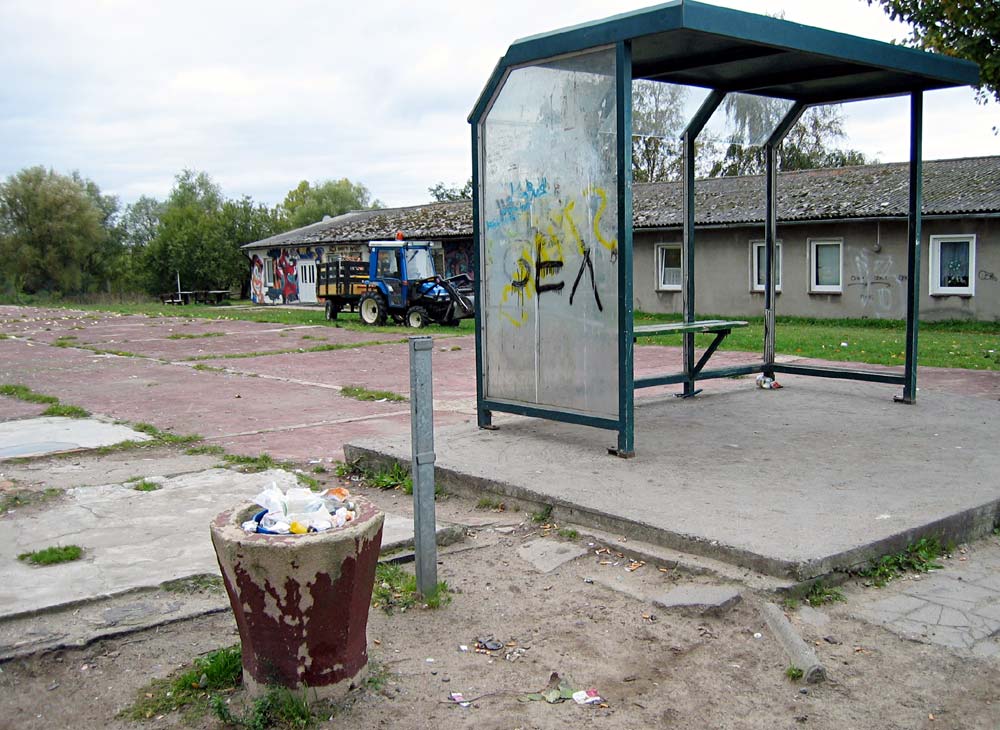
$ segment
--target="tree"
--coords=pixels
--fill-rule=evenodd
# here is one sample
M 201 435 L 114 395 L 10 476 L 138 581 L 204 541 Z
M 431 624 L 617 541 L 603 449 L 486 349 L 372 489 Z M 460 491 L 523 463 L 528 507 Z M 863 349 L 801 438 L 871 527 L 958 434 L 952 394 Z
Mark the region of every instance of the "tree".
M 633 122 L 632 147 L 632 162 L 634 181 L 640 183 L 658 182 L 678 179 L 681 171 L 682 157 L 681 136 L 684 130 L 685 122 L 683 111 L 687 90 L 682 86 L 646 80 L 635 80 L 632 89 Z
M 100 272 L 100 256 L 105 252 L 109 237 L 108 223 L 113 220 L 117 207 L 117 199 L 101 196 L 97 185 L 76 175 L 65 176 L 40 166 L 24 169 L 8 178 L 0 187 L 0 258 L 7 285 L 15 292 L 81 293 L 95 286 Z
M 142 196 L 134 202 L 127 206 L 121 219 L 120 224 L 125 245 L 134 251 L 142 251 L 155 237 L 158 230 L 161 217 L 165 204 L 149 196 Z
M 869 5 L 877 3 L 894 20 L 901 20 L 911 25 L 910 36 L 904 42 L 908 45 L 972 61 L 980 66 L 981 83 L 977 88 L 977 100 L 984 104 L 992 96 L 995 102 L 1000 102 L 1000 4 L 993 0 L 867 0 Z
M 289 191 L 281 205 L 282 212 L 287 219 L 288 227 L 293 229 L 319 222 L 326 216 L 336 216 L 354 210 L 374 209 L 382 207 L 381 201 L 371 199 L 370 191 L 361 183 L 351 183 L 346 177 L 337 181 L 329 180 L 313 185 L 303 179 L 296 188 Z
M 472 199 L 473 184 L 470 176 L 465 185 L 460 188 L 457 185 L 448 187 L 444 182 L 439 182 L 428 189 L 428 193 L 431 195 L 435 202 L 451 202 Z
M 173 290 L 176 286 L 176 276 L 180 276 L 182 286 L 189 290 L 227 288 L 239 283 L 246 266 L 245 259 L 236 246 L 229 245 L 226 239 L 222 216 L 223 198 L 220 189 L 206 173 L 184 170 L 175 179 L 175 185 L 162 209 L 156 234 L 143 251 L 141 259 L 149 290 L 154 293 Z
M 733 130 L 722 157 L 714 160 L 708 176 L 731 176 L 763 174 L 766 162 L 763 144 L 788 110 L 787 103 L 781 100 L 743 94 L 728 95 L 723 106 Z M 846 137 L 843 128 L 843 113 L 840 105 L 825 105 L 808 109 L 791 129 L 778 150 L 779 168 L 786 171 L 874 163 L 859 150 L 835 148 L 834 142 Z
M 248 195 L 236 200 L 228 200 L 221 206 L 220 217 L 223 237 L 229 246 L 240 253 L 239 265 L 242 269 L 235 274 L 239 282 L 242 298 L 249 298 L 250 269 L 247 260 L 240 250 L 242 245 L 267 238 L 287 230 L 287 224 L 280 207 L 270 208 L 262 204 L 256 204 Z

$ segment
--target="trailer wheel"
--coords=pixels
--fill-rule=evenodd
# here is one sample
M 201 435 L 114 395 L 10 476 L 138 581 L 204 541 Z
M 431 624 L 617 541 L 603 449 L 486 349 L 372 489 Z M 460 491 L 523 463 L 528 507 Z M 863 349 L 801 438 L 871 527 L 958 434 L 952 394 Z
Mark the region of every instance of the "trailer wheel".
M 383 297 L 378 293 L 369 292 L 363 295 L 360 299 L 358 307 L 361 321 L 366 324 L 372 326 L 380 326 L 386 321 L 387 308 Z
M 427 310 L 421 306 L 414 306 L 406 311 L 405 321 L 407 325 L 412 328 L 422 328 L 428 324 L 429 320 L 429 316 Z
M 339 312 L 342 307 L 335 305 L 331 300 L 327 299 L 325 303 L 325 316 L 327 320 L 337 320 Z

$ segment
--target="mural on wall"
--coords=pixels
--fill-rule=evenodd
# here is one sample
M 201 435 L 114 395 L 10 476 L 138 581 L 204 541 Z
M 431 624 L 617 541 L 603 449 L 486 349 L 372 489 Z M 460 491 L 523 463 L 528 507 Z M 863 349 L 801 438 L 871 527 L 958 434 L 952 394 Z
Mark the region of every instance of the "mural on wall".
M 472 274 L 473 270 L 473 258 L 472 245 L 471 241 L 463 241 L 459 242 L 444 242 L 443 247 L 445 266 L 444 276 L 451 277 L 465 273 Z
M 879 318 L 899 318 L 905 316 L 904 310 L 906 295 L 904 284 L 907 279 L 906 274 L 893 273 L 893 258 L 890 253 L 880 255 L 872 252 L 867 248 L 859 248 L 853 258 L 854 272 L 848 276 L 847 291 L 858 293 L 864 315 Z
M 251 291 L 251 299 L 253 303 L 260 304 L 264 303 L 264 265 L 263 261 L 259 255 L 255 254 L 251 258 L 252 267 L 250 293 Z
M 323 247 L 306 247 L 285 249 L 273 248 L 265 252 L 272 265 L 273 282 L 265 282 L 265 265 L 263 259 L 255 253 L 251 259 L 252 268 L 251 279 L 251 298 L 254 303 L 261 304 L 291 303 L 299 301 L 299 286 L 296 265 L 299 260 L 314 260 L 320 263 L 325 252 Z

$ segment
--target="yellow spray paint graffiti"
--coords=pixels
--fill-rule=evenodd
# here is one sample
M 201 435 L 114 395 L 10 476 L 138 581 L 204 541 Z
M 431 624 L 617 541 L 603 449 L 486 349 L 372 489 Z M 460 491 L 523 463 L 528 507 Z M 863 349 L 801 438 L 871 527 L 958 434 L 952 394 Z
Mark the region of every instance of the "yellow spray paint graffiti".
M 603 311 L 594 266 L 592 249 L 581 234 L 574 216 L 577 200 L 569 200 L 559 208 L 553 209 L 546 206 L 540 211 L 537 206 L 518 217 L 518 222 L 526 222 L 533 232 L 533 245 L 526 243 L 522 237 L 519 241 L 512 241 L 508 251 L 518 251 L 509 282 L 503 289 L 500 302 L 503 317 L 517 328 L 528 322 L 529 314 L 528 303 L 536 296 L 549 292 L 561 292 L 567 284 L 561 277 L 565 262 L 564 246 L 576 249 L 582 261 L 571 289 L 569 304 L 573 305 L 580 285 L 587 273 L 598 311 Z M 593 215 L 591 227 L 594 239 L 600 246 L 611 253 L 611 264 L 617 262 L 617 238 L 605 236 L 600 227 L 607 205 L 607 195 L 604 189 L 592 185 L 581 193 L 583 199 L 596 199 L 596 210 Z

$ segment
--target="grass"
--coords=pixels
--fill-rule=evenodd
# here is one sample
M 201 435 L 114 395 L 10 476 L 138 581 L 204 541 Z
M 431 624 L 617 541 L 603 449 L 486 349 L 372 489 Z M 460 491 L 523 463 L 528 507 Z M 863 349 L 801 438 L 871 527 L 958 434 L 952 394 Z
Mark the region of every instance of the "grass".
M 59 398 L 38 393 L 26 386 L 18 384 L 4 384 L 0 386 L 0 395 L 15 398 L 23 401 L 37 403 L 54 405 L 59 403 Z
M 546 506 L 532 514 L 530 519 L 537 524 L 545 524 L 550 522 L 553 509 L 551 505 L 546 505 Z
M 566 539 L 571 539 L 569 540 L 577 539 L 579 535 L 578 531 L 572 528 L 560 528 L 558 531 L 558 535 Z
M 358 462 L 342 462 L 338 460 L 335 464 L 334 469 L 335 475 L 340 478 L 347 478 L 353 476 L 363 476 L 363 471 Z
M 277 461 L 267 453 L 263 453 L 257 456 L 251 456 L 231 454 L 224 454 L 223 460 L 227 465 L 240 467 L 240 470 L 247 473 L 254 473 L 271 469 L 290 468 L 289 464 Z
M 482 497 L 477 503 L 476 508 L 501 512 L 506 509 L 505 502 L 488 497 Z
M 776 351 L 781 354 L 838 361 L 851 361 L 869 364 L 902 365 L 905 359 L 905 322 L 900 320 L 846 319 L 819 319 L 796 317 L 778 317 L 776 328 Z M 973 321 L 921 322 L 918 354 L 920 365 L 927 366 L 989 370 L 1000 370 L 1000 349 L 997 338 L 1000 333 L 1000 323 Z M 719 350 L 760 352 L 763 335 L 763 318 L 734 317 L 750 322 L 747 327 L 734 330 L 722 343 Z M 682 315 L 665 315 L 636 312 L 635 324 L 680 321 Z M 680 339 L 675 335 L 639 339 L 641 345 L 680 345 Z M 704 349 L 715 335 L 696 335 L 697 346 Z M 733 319 L 722 315 L 699 314 L 700 319 Z
M 18 560 L 22 561 L 29 562 L 35 565 L 44 566 L 57 564 L 74 561 L 82 557 L 83 551 L 81 547 L 74 545 L 69 545 L 65 546 L 52 546 L 36 551 L 22 553 L 18 555 Z
M 198 363 L 192 366 L 192 368 L 197 371 L 214 372 L 223 372 L 226 370 L 223 368 L 206 365 L 202 363 Z
M 78 338 L 74 335 L 64 335 L 54 340 L 51 344 L 56 347 L 64 348 L 78 345 L 75 341 Z
M 908 572 L 924 573 L 942 567 L 936 560 L 950 551 L 943 548 L 938 537 L 924 537 L 907 546 L 902 552 L 883 556 L 871 562 L 868 567 L 858 572 L 858 575 L 877 587 L 882 587 L 896 578 Z
M 206 444 L 204 445 L 194 446 L 185 450 L 185 454 L 190 455 L 220 455 L 224 453 L 224 449 L 220 446 L 216 445 L 210 445 Z
M 74 418 L 86 418 L 91 415 L 89 411 L 77 406 L 61 404 L 53 404 L 44 410 L 41 415 L 44 416 L 52 416 Z
M 18 384 L 2 384 L 0 388 L 0 395 L 16 398 L 23 401 L 49 405 L 40 415 L 75 418 L 85 418 L 91 415 L 87 410 L 77 406 L 61 404 L 57 397 L 36 392 L 26 386 Z
M 209 709 L 211 692 L 234 690 L 242 682 L 242 665 L 240 647 L 236 645 L 214 651 L 202 657 L 196 658 L 192 664 L 171 678 L 153 680 L 150 684 L 140 690 L 134 703 L 121 711 L 119 717 L 135 720 L 146 720 L 184 708 L 189 710 L 188 719 L 196 718 L 204 714 Z
M 226 334 L 222 332 L 208 332 L 206 333 L 197 334 L 175 333 L 167 336 L 166 339 L 171 340 L 202 339 L 201 338 L 221 337 Z
M 224 589 L 224 585 L 221 577 L 213 574 L 201 574 L 164 582 L 160 584 L 160 589 L 171 593 L 186 594 L 190 594 L 202 592 L 221 593 Z
M 131 489 L 143 492 L 149 492 L 158 490 L 162 488 L 161 484 L 148 480 L 144 479 L 131 485 Z
M 151 424 L 143 422 L 130 425 L 133 429 L 151 436 L 156 441 L 162 444 L 188 444 L 203 440 L 200 435 L 192 434 L 185 435 L 179 434 L 175 434 L 161 430 Z
M 211 354 L 192 356 L 184 359 L 183 361 L 192 361 L 226 359 L 241 359 L 286 354 L 321 352 L 352 349 L 381 345 L 407 343 L 406 339 L 395 339 L 391 340 L 373 340 L 354 343 L 330 343 L 302 348 L 289 348 L 241 353 Z
M 403 402 L 408 401 L 407 397 L 390 391 L 382 390 L 370 390 L 361 386 L 349 385 L 351 386 L 344 386 L 341 390 L 341 394 L 346 397 L 352 398 L 361 401 L 380 401 Z
M 427 608 L 436 609 L 451 602 L 451 592 L 445 581 L 439 581 L 431 594 L 421 598 L 417 592 L 416 576 L 400 566 L 392 563 L 379 563 L 376 568 L 376 573 L 371 605 L 390 615 L 396 611 L 403 612 L 421 603 Z
M 7 513 L 9 511 L 23 507 L 43 503 L 62 494 L 62 490 L 57 488 L 47 488 L 42 491 L 28 490 L 25 489 L 9 491 L 0 495 L 0 515 Z
M 328 471 L 323 465 L 317 465 L 312 468 L 312 472 L 315 474 L 326 474 Z
M 394 462 L 390 467 L 385 467 L 375 472 L 364 472 L 364 480 L 368 486 L 384 490 L 400 488 L 407 494 L 412 494 L 412 478 L 408 470 L 398 462 Z
M 218 719 L 227 726 L 242 727 L 248 730 L 265 730 L 269 728 L 311 728 L 319 719 L 313 712 L 305 692 L 296 693 L 284 687 L 270 687 L 263 696 L 255 699 L 246 712 L 240 714 L 234 713 L 224 699 L 218 695 L 213 695 L 209 703 L 212 710 Z
M 846 600 L 842 591 L 839 588 L 827 587 L 821 580 L 812 586 L 809 591 L 803 598 L 811 607 L 817 607 L 836 602 L 842 602 Z
M 801 679 L 804 675 L 803 670 L 793 665 L 789 665 L 785 670 L 785 675 L 789 680 L 793 681 L 797 681 Z

